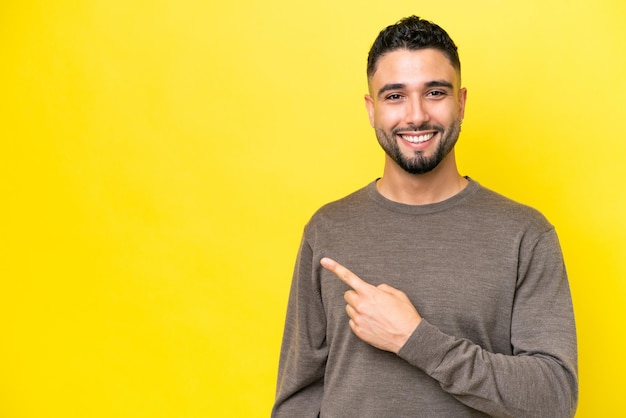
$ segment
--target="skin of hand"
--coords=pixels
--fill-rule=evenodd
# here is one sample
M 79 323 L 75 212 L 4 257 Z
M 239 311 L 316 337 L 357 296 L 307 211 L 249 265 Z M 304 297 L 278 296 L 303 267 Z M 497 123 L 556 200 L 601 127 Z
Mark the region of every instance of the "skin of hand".
M 320 262 L 322 266 L 334 274 L 351 288 L 343 294 L 346 302 L 346 312 L 350 318 L 349 325 L 356 336 L 365 342 L 379 349 L 392 352 L 397 354 L 421 321 L 421 317 L 405 293 L 386 284 L 375 286 L 364 281 L 344 266 L 329 258 L 325 257 Z

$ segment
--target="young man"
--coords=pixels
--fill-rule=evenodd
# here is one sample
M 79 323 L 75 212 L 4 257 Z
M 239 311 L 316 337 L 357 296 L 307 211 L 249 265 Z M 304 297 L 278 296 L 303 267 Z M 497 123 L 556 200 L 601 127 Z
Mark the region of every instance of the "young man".
M 464 116 L 466 90 L 461 88 L 460 65 L 455 44 L 439 26 L 412 16 L 382 30 L 369 52 L 367 73 L 369 88 L 365 101 L 371 124 L 386 156 L 383 177 L 352 194 L 319 210 L 307 224 L 298 256 L 290 296 L 281 355 L 274 417 L 504 417 L 573 417 L 577 402 L 577 354 L 575 328 L 568 282 L 555 230 L 540 213 L 485 189 L 475 181 L 457 173 L 454 150 Z

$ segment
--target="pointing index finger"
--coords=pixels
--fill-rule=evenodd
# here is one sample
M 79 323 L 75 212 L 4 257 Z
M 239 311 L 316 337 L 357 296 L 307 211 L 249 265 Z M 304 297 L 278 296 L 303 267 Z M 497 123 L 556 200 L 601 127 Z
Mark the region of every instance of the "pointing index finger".
M 322 266 L 334 274 L 351 288 L 358 292 L 363 291 L 369 287 L 371 287 L 371 285 L 361 279 L 347 268 L 335 261 L 329 258 L 323 257 L 320 262 Z

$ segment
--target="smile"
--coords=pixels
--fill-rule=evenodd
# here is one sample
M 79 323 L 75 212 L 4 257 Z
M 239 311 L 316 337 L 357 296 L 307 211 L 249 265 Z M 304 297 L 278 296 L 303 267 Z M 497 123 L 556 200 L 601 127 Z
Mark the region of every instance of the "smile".
M 427 133 L 429 134 L 417 135 L 402 134 L 400 135 L 405 141 L 416 144 L 428 141 L 429 140 L 436 134 L 434 133 Z

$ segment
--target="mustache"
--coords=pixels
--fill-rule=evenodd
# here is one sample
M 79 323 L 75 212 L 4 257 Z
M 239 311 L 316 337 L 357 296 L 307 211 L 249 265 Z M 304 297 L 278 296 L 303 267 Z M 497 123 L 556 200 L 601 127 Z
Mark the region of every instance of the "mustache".
M 410 124 L 405 127 L 397 127 L 392 130 L 392 135 L 396 135 L 400 132 L 405 132 L 412 131 L 416 132 L 421 131 L 433 130 L 442 133 L 445 131 L 444 127 L 439 125 L 422 124 L 418 126 L 416 125 Z

